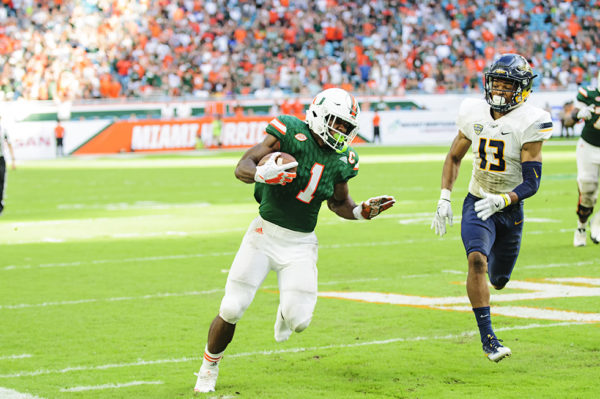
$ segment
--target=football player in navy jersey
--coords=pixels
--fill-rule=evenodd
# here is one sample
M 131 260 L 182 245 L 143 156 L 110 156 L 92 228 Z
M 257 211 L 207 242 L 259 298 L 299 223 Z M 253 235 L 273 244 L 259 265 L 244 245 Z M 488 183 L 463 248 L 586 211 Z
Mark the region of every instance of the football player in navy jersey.
M 511 350 L 500 343 L 492 328 L 490 309 L 490 295 L 486 274 L 495 289 L 502 289 L 509 280 L 519 252 L 523 227 L 523 200 L 535 194 L 539 187 L 542 171 L 542 143 L 552 134 L 552 120 L 548 112 L 525 103 L 531 91 L 534 74 L 526 58 L 516 54 L 502 54 L 491 66 L 485 74 L 485 99 L 465 99 L 460 106 L 457 122 L 459 130 L 444 163 L 442 174 L 441 195 L 431 228 L 442 237 L 446 231 L 446 220 L 452 225 L 451 191 L 458 175 L 461 161 L 469 149 L 473 154 L 472 174 L 467 195 L 462 208 L 461 234 L 468 261 L 467 291 L 480 332 L 483 349 L 489 359 L 496 362 L 511 355 Z

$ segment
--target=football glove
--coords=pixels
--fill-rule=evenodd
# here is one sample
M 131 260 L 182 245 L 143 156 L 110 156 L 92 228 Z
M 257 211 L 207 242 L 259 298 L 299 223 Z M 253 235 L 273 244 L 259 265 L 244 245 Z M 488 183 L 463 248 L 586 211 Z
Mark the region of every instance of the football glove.
M 368 219 L 368 220 L 372 219 L 378 215 L 382 212 L 388 209 L 393 206 L 396 201 L 394 197 L 392 196 L 383 195 L 383 196 L 374 197 L 362 202 L 361 204 L 356 206 L 353 210 L 354 218 L 360 220 Z
M 591 119 L 593 111 L 594 113 L 595 111 L 595 104 L 591 104 L 579 110 L 577 114 L 577 118 L 587 120 Z
M 431 229 L 434 229 L 435 233 L 441 237 L 446 233 L 446 219 L 451 227 L 453 224 L 453 214 L 451 206 L 450 197 L 450 191 L 445 188 L 442 192 L 441 198 L 438 202 L 437 208 L 431 225 Z
M 292 181 L 296 176 L 296 172 L 288 172 L 285 170 L 298 166 L 298 162 L 295 161 L 281 165 L 277 165 L 275 161 L 278 156 L 279 156 L 280 152 L 273 152 L 265 164 L 256 167 L 255 178 L 255 182 L 270 184 L 279 184 L 284 185 Z
M 488 219 L 495 213 L 503 209 L 507 206 L 511 204 L 511 200 L 509 194 L 491 194 L 481 190 L 480 193 L 484 198 L 475 202 L 474 208 L 479 218 L 484 221 Z

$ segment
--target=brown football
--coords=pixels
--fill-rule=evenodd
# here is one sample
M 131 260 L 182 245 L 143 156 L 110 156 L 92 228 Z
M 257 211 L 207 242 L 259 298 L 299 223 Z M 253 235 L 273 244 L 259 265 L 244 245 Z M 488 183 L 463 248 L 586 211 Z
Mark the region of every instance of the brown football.
M 282 152 L 276 157 L 275 161 L 277 165 L 281 165 L 293 162 L 297 161 L 296 160 L 293 156 L 287 153 Z M 258 166 L 260 166 L 266 163 L 272 154 L 270 153 L 266 155 L 259 161 Z M 285 171 L 292 172 L 296 172 L 297 168 L 298 167 L 294 167 L 289 169 Z

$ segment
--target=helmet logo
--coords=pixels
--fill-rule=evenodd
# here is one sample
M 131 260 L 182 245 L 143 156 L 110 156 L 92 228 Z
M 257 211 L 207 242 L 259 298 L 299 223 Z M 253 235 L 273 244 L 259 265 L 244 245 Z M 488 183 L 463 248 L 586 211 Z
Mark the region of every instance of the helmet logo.
M 518 69 L 525 72 L 532 72 L 532 71 L 531 67 L 527 64 L 522 64 L 518 66 Z

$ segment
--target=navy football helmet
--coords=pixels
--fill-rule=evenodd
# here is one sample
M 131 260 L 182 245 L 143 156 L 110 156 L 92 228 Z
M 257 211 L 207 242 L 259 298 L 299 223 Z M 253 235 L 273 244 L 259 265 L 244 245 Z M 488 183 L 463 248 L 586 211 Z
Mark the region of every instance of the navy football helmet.
M 537 75 L 534 75 L 532 69 L 526 59 L 520 55 L 516 54 L 502 54 L 491 66 L 485 74 L 485 99 L 492 109 L 502 112 L 507 112 L 522 104 L 527 100 L 532 88 L 533 80 Z M 495 87 L 494 83 L 498 80 L 511 83 L 512 89 L 507 91 L 504 84 L 502 88 Z M 504 95 L 497 94 L 502 92 Z

